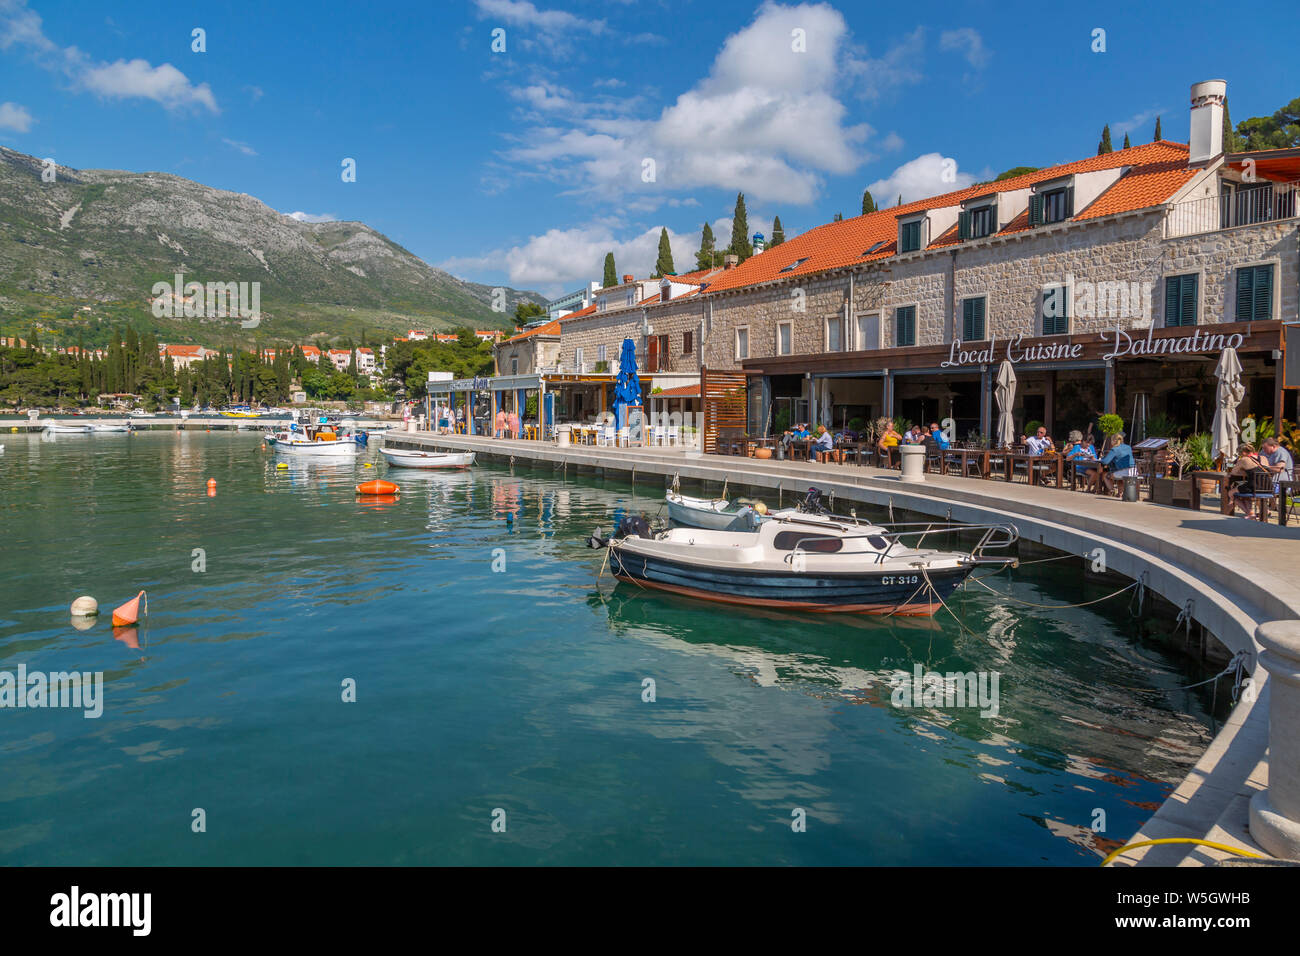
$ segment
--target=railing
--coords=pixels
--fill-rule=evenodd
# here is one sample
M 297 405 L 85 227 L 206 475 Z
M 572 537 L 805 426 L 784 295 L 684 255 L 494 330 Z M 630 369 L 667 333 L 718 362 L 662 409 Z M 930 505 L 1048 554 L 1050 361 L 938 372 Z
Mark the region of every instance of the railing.
M 1247 225 L 1266 223 L 1296 217 L 1298 208 L 1297 195 L 1300 190 L 1300 182 L 1268 183 L 1215 196 L 1210 196 L 1174 204 L 1168 214 L 1166 222 L 1166 236 L 1171 237 L 1184 236 Z

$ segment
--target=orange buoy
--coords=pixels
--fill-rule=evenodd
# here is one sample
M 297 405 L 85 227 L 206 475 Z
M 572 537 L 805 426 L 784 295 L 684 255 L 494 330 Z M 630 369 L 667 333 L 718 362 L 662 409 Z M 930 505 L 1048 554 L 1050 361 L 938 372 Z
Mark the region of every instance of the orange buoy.
M 115 609 L 112 613 L 112 625 L 117 626 L 124 626 L 136 624 L 139 620 L 141 601 L 144 598 L 144 613 L 147 614 L 147 599 L 145 590 L 141 590 L 137 596 Z
M 393 495 L 400 491 L 399 486 L 389 481 L 381 480 L 376 479 L 358 484 L 356 488 L 357 493 L 361 495 Z

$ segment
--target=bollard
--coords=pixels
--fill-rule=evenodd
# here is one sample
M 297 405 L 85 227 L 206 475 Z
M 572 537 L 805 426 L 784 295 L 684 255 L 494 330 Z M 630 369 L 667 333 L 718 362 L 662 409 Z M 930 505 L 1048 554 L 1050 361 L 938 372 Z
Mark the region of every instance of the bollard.
M 1258 661 L 1269 673 L 1269 728 L 1268 789 L 1257 792 L 1250 801 L 1249 826 L 1252 837 L 1272 855 L 1286 859 L 1300 859 L 1300 620 L 1280 620 L 1263 623 L 1256 630 L 1255 639 L 1263 648 Z

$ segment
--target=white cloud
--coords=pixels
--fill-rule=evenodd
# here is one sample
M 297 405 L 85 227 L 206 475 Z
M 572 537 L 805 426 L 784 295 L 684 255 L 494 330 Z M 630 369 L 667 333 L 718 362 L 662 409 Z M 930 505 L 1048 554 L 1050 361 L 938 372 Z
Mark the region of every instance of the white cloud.
M 879 100 L 897 87 L 920 82 L 923 75 L 916 64 L 924 61 L 925 29 L 918 26 L 913 32 L 905 36 L 891 47 L 880 57 L 846 63 L 846 70 L 854 76 L 854 88 L 862 98 L 872 101 Z
M 904 145 L 904 140 L 895 132 L 889 132 L 882 142 L 882 148 L 886 151 L 896 151 L 902 149 Z
M 973 28 L 967 27 L 945 31 L 940 35 L 940 50 L 963 52 L 969 65 L 976 70 L 983 69 L 991 58 L 991 53 L 985 46 L 982 36 Z
M 244 154 L 250 156 L 258 156 L 257 152 L 248 144 L 223 137 L 222 142 Z
M 958 171 L 955 161 L 936 152 L 921 155 L 896 168 L 889 177 L 872 182 L 867 187 L 879 207 L 883 208 L 895 205 L 900 194 L 904 203 L 966 188 L 977 181 L 974 176 Z
M 337 216 L 329 213 L 323 214 L 313 214 L 300 211 L 296 211 L 288 214 L 288 217 L 304 223 L 320 223 L 337 221 Z
M 28 49 L 39 64 L 47 69 L 64 74 L 76 88 L 84 89 L 106 97 L 126 99 L 139 98 L 153 100 L 169 110 L 184 110 L 201 106 L 214 113 L 220 112 L 214 96 L 207 83 L 193 84 L 182 71 L 168 63 L 154 66 L 144 59 L 120 60 L 110 63 L 96 61 L 73 45 L 62 49 L 44 34 L 40 16 L 26 7 L 26 0 L 0 0 L 0 51 L 18 47 Z
M 10 129 L 19 133 L 25 133 L 29 131 L 34 120 L 29 111 L 21 105 L 10 102 L 0 103 L 0 129 Z
M 1141 112 L 1123 121 L 1111 125 L 1113 136 L 1121 139 L 1124 135 L 1140 129 L 1149 127 L 1153 136 L 1155 118 L 1166 111 L 1159 108 L 1153 108 Z
M 840 96 L 846 88 L 864 88 L 869 94 L 918 77 L 913 69 L 900 66 L 919 58 L 906 55 L 923 41 L 919 28 L 880 61 L 857 59 L 843 15 L 825 3 L 782 6 L 769 2 L 760 7 L 754 21 L 726 39 L 706 77 L 653 118 L 599 116 L 596 104 L 582 103 L 568 91 L 536 83 L 513 90 L 512 95 L 546 113 L 547 119 L 534 118 L 503 155 L 522 178 L 545 178 L 569 184 L 572 192 L 603 202 L 663 203 L 671 193 L 698 187 L 741 189 L 755 198 L 802 204 L 816 199 L 826 175 L 849 174 L 873 156 L 868 146 L 874 131 L 865 123 L 852 124 Z M 888 79 L 870 74 L 869 65 L 892 65 L 895 74 Z M 654 182 L 644 182 L 646 159 L 654 160 Z M 803 50 L 795 50 L 795 30 L 802 30 Z M 898 148 L 898 137 L 886 138 L 882 148 Z
M 508 25 L 534 28 L 543 33 L 556 34 L 577 30 L 598 35 L 606 31 L 606 23 L 602 20 L 588 20 L 562 10 L 541 10 L 527 0 L 474 0 L 481 18 L 495 18 Z

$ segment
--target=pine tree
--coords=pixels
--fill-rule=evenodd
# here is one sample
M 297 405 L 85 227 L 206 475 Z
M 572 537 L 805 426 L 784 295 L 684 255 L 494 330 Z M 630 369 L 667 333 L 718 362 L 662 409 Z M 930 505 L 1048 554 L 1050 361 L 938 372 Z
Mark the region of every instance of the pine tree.
M 1129 149 L 1131 145 L 1129 137 L 1127 133 L 1125 133 L 1122 149 Z
M 784 231 L 779 216 L 775 216 L 773 223 L 771 240 L 768 248 L 777 246 L 781 244 L 785 241 Z
M 661 228 L 655 272 L 652 277 L 657 278 L 676 273 L 669 239 L 666 228 Z
M 869 190 L 864 190 L 862 201 L 862 214 L 866 215 L 876 211 L 874 200 Z
M 747 213 L 743 193 L 738 193 L 732 221 L 731 237 L 728 252 L 738 257 L 739 261 L 743 262 L 753 254 L 752 247 L 748 235 Z
M 696 265 L 697 269 L 710 269 L 714 267 L 715 253 L 715 237 L 710 225 L 706 222 L 703 227 L 700 248 L 696 255 L 697 261 Z
M 1101 140 L 1098 146 L 1097 155 L 1109 154 L 1113 152 L 1113 147 L 1111 141 L 1111 136 L 1109 126 L 1107 123 L 1104 127 Z
M 613 252 L 611 251 L 606 256 L 604 262 L 604 268 L 603 287 L 607 288 L 619 285 Z
M 1223 115 L 1223 148 L 1225 152 L 1240 152 L 1243 146 L 1232 125 L 1229 112 L 1227 100 L 1225 96 Z
M 1153 142 L 1162 140 L 1162 133 L 1161 120 L 1160 116 L 1157 116 L 1155 127 Z

